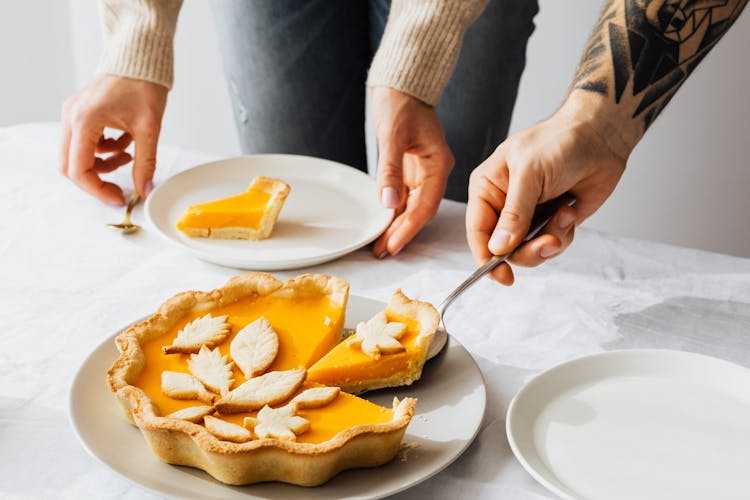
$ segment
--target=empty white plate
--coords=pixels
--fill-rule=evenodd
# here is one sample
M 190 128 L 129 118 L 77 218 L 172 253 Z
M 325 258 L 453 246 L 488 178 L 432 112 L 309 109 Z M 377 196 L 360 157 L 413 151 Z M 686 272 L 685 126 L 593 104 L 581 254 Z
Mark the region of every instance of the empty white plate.
M 553 367 L 530 381 L 513 399 L 508 410 L 506 428 L 511 448 L 524 468 L 546 488 L 564 498 L 587 499 L 746 499 L 750 497 L 750 370 L 722 360 L 694 353 L 662 350 L 624 350 L 604 353 L 581 358 Z
M 200 259 L 234 268 L 272 271 L 310 266 L 335 259 L 367 245 L 383 232 L 392 219 L 393 210 L 383 208 L 378 199 L 375 180 L 359 170 L 325 159 L 293 155 L 252 155 L 231 158 L 197 166 L 169 178 L 157 186 L 148 198 L 145 207 L 146 216 L 153 227 L 166 238 L 190 251 Z M 292 187 L 270 239 L 260 241 L 207 239 L 187 237 L 174 226 L 187 206 L 241 193 L 245 190 L 256 174 L 281 179 Z

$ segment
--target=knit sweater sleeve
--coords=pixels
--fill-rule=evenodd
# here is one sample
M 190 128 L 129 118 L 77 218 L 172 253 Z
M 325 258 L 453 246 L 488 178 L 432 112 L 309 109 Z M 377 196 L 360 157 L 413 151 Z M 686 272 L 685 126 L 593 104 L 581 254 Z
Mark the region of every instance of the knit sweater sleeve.
M 388 86 L 404 92 L 432 105 L 437 102 L 453 71 L 459 54 L 464 33 L 476 19 L 487 4 L 488 0 L 393 0 L 383 37 L 370 68 L 367 81 L 368 86 Z
M 113 74 L 157 83 L 171 89 L 173 81 L 173 41 L 178 15 L 183 0 L 100 0 L 100 15 L 103 28 L 104 45 L 98 69 L 99 73 Z

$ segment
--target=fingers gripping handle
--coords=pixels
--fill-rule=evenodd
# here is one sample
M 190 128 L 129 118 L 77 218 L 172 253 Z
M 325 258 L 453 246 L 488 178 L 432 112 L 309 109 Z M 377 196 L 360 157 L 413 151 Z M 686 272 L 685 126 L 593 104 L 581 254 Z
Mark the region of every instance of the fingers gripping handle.
M 527 242 L 532 239 L 546 226 L 557 211 L 564 206 L 573 206 L 576 201 L 576 197 L 570 193 L 565 193 L 560 196 L 539 205 L 537 205 L 530 226 L 529 231 L 523 240 L 523 243 Z
M 563 195 L 538 205 L 533 215 L 529 230 L 520 246 L 532 239 L 548 224 L 556 212 L 563 206 L 573 206 L 576 201 L 576 197 L 570 193 L 564 193 Z M 442 317 L 450 303 L 454 301 L 459 295 L 476 281 L 490 272 L 507 259 L 515 250 L 503 255 L 496 255 L 490 258 L 485 264 L 481 266 L 452 292 L 438 307 Z
M 547 225 L 558 210 L 564 206 L 573 206 L 576 201 L 576 197 L 572 194 L 566 192 L 556 198 L 538 205 L 537 206 L 531 221 L 528 233 L 523 239 L 521 244 L 510 252 L 504 255 L 496 255 L 491 258 L 484 265 L 477 269 L 480 277 L 490 272 L 514 253 L 519 248 L 539 234 Z

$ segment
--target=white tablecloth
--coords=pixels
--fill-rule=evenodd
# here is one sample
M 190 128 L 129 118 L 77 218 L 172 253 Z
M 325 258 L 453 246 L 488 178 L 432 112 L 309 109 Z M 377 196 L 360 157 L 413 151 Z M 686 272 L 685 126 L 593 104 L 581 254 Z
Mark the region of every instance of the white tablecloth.
M 90 351 L 120 327 L 151 312 L 157 304 L 180 290 L 216 288 L 239 271 L 202 262 L 148 229 L 126 238 L 105 227 L 105 223 L 121 220 L 123 209 L 105 206 L 80 191 L 57 171 L 58 125 L 36 124 L 0 129 L 0 439 L 0 496 L 10 498 L 158 498 L 154 494 L 123 478 L 87 454 L 77 440 L 68 421 L 68 393 L 74 374 Z M 517 283 L 508 289 L 484 279 L 452 305 L 447 321 L 450 332 L 471 351 L 486 379 L 489 405 L 477 440 L 458 461 L 430 480 L 400 495 L 404 498 L 551 498 L 514 460 L 504 432 L 505 413 L 511 399 L 524 382 L 543 369 L 578 356 L 619 348 L 654 347 L 696 351 L 750 366 L 750 260 L 618 237 L 580 228 L 573 246 L 562 256 L 538 268 L 517 270 Z M 409 295 L 437 303 L 474 268 L 463 234 L 464 204 L 444 202 L 436 219 L 398 257 L 377 261 L 364 249 L 336 261 L 304 270 L 327 273 L 347 279 L 354 294 L 385 300 L 397 286 Z M 216 157 L 163 146 L 160 152 L 157 180 Z M 144 223 L 142 207 L 136 208 L 134 220 Z M 283 279 L 302 271 L 276 272 Z M 127 172 L 116 178 L 129 183 Z

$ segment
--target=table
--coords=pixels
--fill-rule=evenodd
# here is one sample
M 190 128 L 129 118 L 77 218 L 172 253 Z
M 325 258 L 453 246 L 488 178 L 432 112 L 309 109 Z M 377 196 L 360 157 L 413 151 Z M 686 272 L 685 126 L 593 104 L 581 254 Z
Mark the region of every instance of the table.
M 68 421 L 68 391 L 76 371 L 92 348 L 121 327 L 151 312 L 155 306 L 179 290 L 216 288 L 239 271 L 201 262 L 148 229 L 126 238 L 105 227 L 105 223 L 121 220 L 123 208 L 107 207 L 80 191 L 57 171 L 58 124 L 31 124 L 0 129 L 0 369 L 0 496 L 10 498 L 110 498 L 147 499 L 159 497 L 122 478 L 87 454 L 78 442 Z M 447 318 L 448 329 L 473 354 L 487 382 L 488 407 L 478 439 L 457 462 L 430 480 L 397 496 L 401 498 L 551 498 L 515 461 L 504 433 L 505 413 L 510 400 L 527 379 L 557 363 L 586 354 L 631 347 L 668 348 L 710 354 L 750 367 L 750 260 L 631 239 L 589 230 L 578 228 L 575 243 L 562 255 L 537 269 L 518 269 L 516 285 L 506 288 L 484 279 L 452 305 Z M 353 293 L 385 301 L 397 286 L 411 296 L 437 303 L 474 268 L 463 234 L 464 204 L 444 201 L 437 216 L 402 254 L 377 262 L 366 248 L 336 261 L 303 270 L 333 274 L 349 280 Z M 156 181 L 217 156 L 162 146 Z M 145 222 L 141 206 L 134 213 L 135 222 Z M 116 174 L 120 182 L 128 183 L 128 172 Z M 276 272 L 283 279 L 302 271 Z

